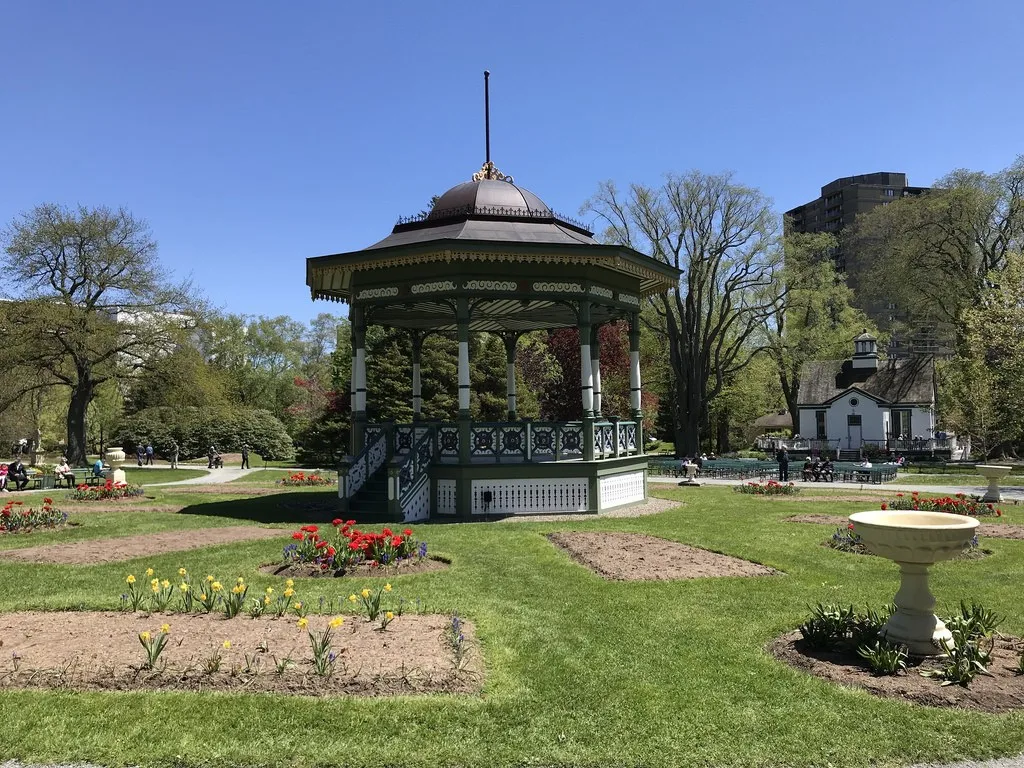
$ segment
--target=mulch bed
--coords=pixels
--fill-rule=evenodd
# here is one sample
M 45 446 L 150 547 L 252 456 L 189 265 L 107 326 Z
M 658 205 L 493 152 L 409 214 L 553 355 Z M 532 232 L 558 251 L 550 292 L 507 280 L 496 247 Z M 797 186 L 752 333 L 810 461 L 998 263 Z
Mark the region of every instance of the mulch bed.
M 296 564 L 292 565 L 270 564 L 259 567 L 260 572 L 276 576 L 296 578 L 341 578 L 392 577 L 425 573 L 443 570 L 450 566 L 450 560 L 438 557 L 427 557 L 421 560 L 404 563 L 398 568 L 380 567 L 372 567 L 367 563 L 361 563 L 344 571 L 322 571 L 313 564 Z
M 60 508 L 70 514 L 91 513 L 118 513 L 122 512 L 155 513 L 176 513 L 185 508 L 179 504 L 124 505 L 108 501 L 106 502 L 82 502 L 77 504 L 69 503 L 62 503 Z
M 120 537 L 111 537 L 38 546 L 0 552 L 0 559 L 34 563 L 89 565 L 127 560 L 153 555 L 201 548 L 250 540 L 276 538 L 284 539 L 286 532 L 282 530 L 249 526 L 232 526 L 226 527 L 194 529 L 179 531 L 169 531 Z
M 1002 524 L 980 523 L 977 530 L 978 537 L 987 537 L 1020 540 L 1024 540 L 1024 525 L 1016 524 Z M 825 524 L 843 527 L 849 524 L 849 517 L 821 514 L 801 514 L 782 518 L 786 522 Z
M 1012 672 L 1019 654 L 1024 648 L 1024 640 L 1012 637 L 996 637 L 989 669 L 993 676 L 977 675 L 967 688 L 955 684 L 942 687 L 940 680 L 922 677 L 919 672 L 941 666 L 936 659 L 909 659 L 907 672 L 894 676 L 880 676 L 873 674 L 859 657 L 848 651 L 817 650 L 808 648 L 799 631 L 794 631 L 772 641 L 766 648 L 769 654 L 795 668 L 829 681 L 863 689 L 874 695 L 928 706 L 961 708 L 993 713 L 1003 713 L 1024 707 L 1024 676 Z
M 308 631 L 298 628 L 294 618 L 226 619 L 218 615 L 188 614 L 152 615 L 86 611 L 80 612 L 18 612 L 0 615 L 0 640 L 3 650 L 0 666 L 0 688 L 54 688 L 80 690 L 164 690 L 266 692 L 318 696 L 347 695 L 379 695 L 436 692 L 475 692 L 481 687 L 482 670 L 471 624 L 464 622 L 461 630 L 471 646 L 462 670 L 456 670 L 455 655 L 443 636 L 452 619 L 446 616 L 405 614 L 395 619 L 384 632 L 361 616 L 347 615 L 343 625 L 333 631 L 331 647 L 338 657 L 332 677 L 324 678 L 314 674 Z M 137 636 L 144 630 L 156 635 L 164 621 L 170 625 L 169 640 L 154 671 L 141 669 L 145 652 Z M 318 633 L 327 627 L 330 616 L 309 616 L 309 630 Z M 219 654 L 220 670 L 207 671 L 207 661 Z M 275 663 L 289 657 L 293 662 L 279 675 Z
M 0 536 L 15 536 L 31 534 L 36 534 L 57 533 L 72 528 L 78 527 L 82 524 L 75 522 L 66 522 L 65 524 L 49 527 L 41 527 L 25 529 L 19 529 L 11 531 L 5 530 L 0 530 Z
M 856 502 L 877 503 L 881 499 L 888 498 L 892 494 L 880 494 L 876 495 L 858 494 L 842 494 L 838 490 L 835 495 L 819 495 L 815 496 L 799 494 L 795 495 L 771 495 L 759 496 L 753 495 L 757 498 L 774 501 L 784 501 L 791 502 L 795 501 L 804 502 L 829 502 L 834 503 L 839 501 L 846 502 Z
M 567 551 L 570 557 L 606 579 L 627 581 L 654 580 L 658 581 L 710 577 L 735 576 L 763 576 L 780 574 L 776 569 L 738 558 L 643 534 L 607 532 L 564 532 L 547 535 L 552 542 Z

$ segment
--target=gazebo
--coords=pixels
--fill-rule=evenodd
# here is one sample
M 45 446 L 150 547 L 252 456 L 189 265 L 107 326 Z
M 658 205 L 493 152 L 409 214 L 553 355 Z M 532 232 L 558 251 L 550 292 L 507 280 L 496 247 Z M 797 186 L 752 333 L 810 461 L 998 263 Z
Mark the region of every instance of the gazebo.
M 362 250 L 307 259 L 307 283 L 314 298 L 348 303 L 352 330 L 351 453 L 339 467 L 339 497 L 344 510 L 397 521 L 557 512 L 595 512 L 645 500 L 647 468 L 642 431 L 639 312 L 644 297 L 671 289 L 680 277 L 677 269 L 626 247 L 598 243 L 584 226 L 554 213 L 542 200 L 504 175 L 488 160 L 471 180 L 445 191 L 428 213 L 400 220 L 388 237 Z M 575 422 L 540 422 L 518 418 L 516 402 L 515 360 L 518 337 L 532 330 L 578 327 L 581 347 L 580 385 L 583 419 Z M 408 332 L 412 343 L 411 376 L 413 420 L 412 424 L 367 424 L 367 395 L 365 333 L 370 323 Z M 507 350 L 507 421 L 483 423 L 470 419 L 469 334 L 483 331 L 501 334 Z M 420 349 L 424 337 L 431 333 L 453 335 L 458 339 L 458 418 L 454 423 L 427 422 L 421 418 Z M 623 319 L 629 322 L 631 420 L 606 419 L 602 416 L 599 326 Z

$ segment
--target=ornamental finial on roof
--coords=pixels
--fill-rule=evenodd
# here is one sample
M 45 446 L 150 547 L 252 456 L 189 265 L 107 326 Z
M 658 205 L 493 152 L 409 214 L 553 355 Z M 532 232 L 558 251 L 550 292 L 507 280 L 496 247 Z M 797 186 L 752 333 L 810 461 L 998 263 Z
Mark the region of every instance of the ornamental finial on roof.
M 472 181 L 491 180 L 498 180 L 513 183 L 513 177 L 505 175 L 499 170 L 495 166 L 489 159 L 482 165 L 481 169 L 472 175 Z

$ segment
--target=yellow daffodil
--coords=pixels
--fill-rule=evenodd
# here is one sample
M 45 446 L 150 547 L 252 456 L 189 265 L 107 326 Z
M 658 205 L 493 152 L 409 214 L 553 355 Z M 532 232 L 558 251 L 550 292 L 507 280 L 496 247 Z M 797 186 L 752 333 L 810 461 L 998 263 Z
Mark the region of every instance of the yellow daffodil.
M 152 592 L 156 594 L 159 593 L 160 589 L 158 584 L 152 584 L 151 589 Z
M 390 592 L 392 591 L 392 587 L 390 583 L 386 583 L 384 587 L 384 591 L 386 592 Z
M 294 593 L 294 591 L 292 588 L 288 588 L 283 593 L 286 598 L 290 598 Z
M 354 603 L 358 600 L 355 594 L 351 594 L 348 599 L 350 602 Z
M 335 616 L 330 622 L 330 628 L 336 628 L 340 627 L 343 623 L 343 618 L 339 616 Z
M 161 586 L 165 589 L 170 587 L 170 581 L 165 579 L 161 582 Z
M 214 577 L 212 575 L 208 575 L 205 580 L 208 582 L 212 582 L 214 581 Z
M 148 642 L 150 640 L 151 636 L 150 632 L 144 631 L 139 634 L 140 639 L 144 642 Z
M 126 578 L 125 582 L 129 584 L 133 584 L 136 582 L 136 578 L 133 574 L 129 574 Z
M 394 613 L 388 610 L 385 614 L 385 618 L 389 621 L 394 619 Z
M 308 625 L 308 619 L 304 617 L 300 617 L 297 622 L 297 627 L 304 630 Z
M 201 593 L 199 597 L 200 601 L 204 601 L 207 599 L 207 595 L 205 593 Z
M 238 577 L 237 580 L 237 584 L 241 585 L 244 584 L 244 580 L 242 577 Z
M 245 591 L 244 587 L 240 585 L 237 585 L 231 589 L 234 594 L 241 594 Z
M 156 587 L 159 583 L 159 579 L 155 578 L 153 578 L 150 583 L 152 584 L 150 585 Z
M 183 568 L 179 568 L 178 572 L 179 576 L 183 577 L 187 575 L 187 571 L 186 569 L 182 567 Z
M 146 575 L 147 577 L 151 577 L 154 575 L 154 571 L 151 567 L 146 569 Z
M 226 650 L 230 649 L 232 644 L 230 640 L 225 640 L 222 645 L 225 650 Z
M 179 588 L 182 592 L 186 592 L 189 591 L 190 586 L 186 582 L 182 582 L 179 587 Z
M 269 605 L 271 602 L 271 600 L 269 596 L 268 596 L 264 598 L 263 603 L 265 605 Z
M 290 588 L 294 587 L 294 583 L 293 579 L 287 579 L 286 582 L 286 587 Z
M 211 586 L 211 587 L 214 592 L 218 592 L 222 590 L 222 586 L 220 582 L 214 581 Z
M 302 608 L 302 603 L 300 602 L 296 602 L 293 606 L 295 610 L 301 610 Z
M 370 597 L 370 592 L 368 589 L 364 588 L 361 592 L 361 596 L 365 599 Z
M 266 590 L 266 594 L 269 595 L 273 594 L 274 590 L 273 587 L 267 587 Z
M 165 634 L 170 632 L 170 626 L 168 623 L 164 623 L 161 627 L 161 632 L 165 633 Z

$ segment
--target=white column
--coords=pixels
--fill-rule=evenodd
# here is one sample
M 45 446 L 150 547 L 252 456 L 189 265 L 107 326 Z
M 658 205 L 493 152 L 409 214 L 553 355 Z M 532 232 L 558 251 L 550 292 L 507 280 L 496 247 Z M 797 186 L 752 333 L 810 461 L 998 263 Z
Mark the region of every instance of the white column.
M 600 416 L 602 408 L 600 357 L 599 326 L 595 326 L 592 331 L 591 347 L 590 351 L 591 357 L 592 378 L 593 384 L 593 405 L 596 416 Z
M 640 366 L 640 354 L 638 350 L 630 352 L 630 409 L 638 412 L 641 408 L 641 389 Z
M 469 344 L 468 340 L 460 340 L 458 350 L 458 383 L 459 387 L 458 402 L 459 411 L 468 411 L 470 407 L 470 379 L 469 356 Z
M 366 411 L 366 381 L 365 358 L 365 348 L 359 347 L 356 351 L 355 361 L 356 399 L 354 411 Z
M 514 362 L 507 362 L 507 409 L 510 414 L 514 414 L 517 410 L 516 395 L 516 385 L 515 366 Z
M 421 383 L 420 361 L 415 361 L 412 367 L 412 406 L 414 419 L 420 416 L 422 408 Z
M 594 405 L 593 368 L 590 355 L 589 332 L 589 327 L 585 334 L 581 328 L 581 384 L 582 404 L 584 416 L 593 415 Z M 588 338 L 587 342 L 582 342 L 582 338 Z

